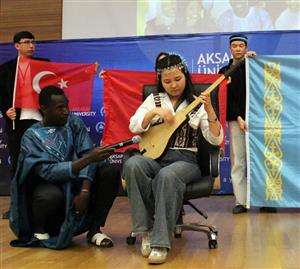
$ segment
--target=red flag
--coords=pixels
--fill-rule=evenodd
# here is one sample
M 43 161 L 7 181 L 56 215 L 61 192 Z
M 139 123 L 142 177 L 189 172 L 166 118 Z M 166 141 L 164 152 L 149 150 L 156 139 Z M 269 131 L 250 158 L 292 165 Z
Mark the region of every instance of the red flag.
M 17 108 L 39 108 L 38 99 L 38 95 L 44 86 L 55 85 L 62 89 L 65 93 L 69 100 L 69 106 L 70 110 L 79 111 L 90 111 L 93 92 L 93 84 L 95 69 L 95 64 L 83 64 L 48 62 L 33 60 L 22 57 L 19 57 L 19 61 L 17 69 L 17 77 L 15 91 L 15 101 L 14 106 Z
M 142 102 L 142 89 L 144 84 L 156 84 L 156 78 L 155 73 L 151 72 L 116 70 L 105 70 L 104 75 L 104 99 L 105 121 L 105 127 L 102 139 L 102 144 L 109 145 L 107 144 L 112 144 L 129 139 L 133 136 L 128 127 L 130 118 L 135 112 Z M 126 149 L 127 148 L 123 148 L 122 151 Z
M 112 144 L 129 139 L 133 136 L 129 129 L 129 122 L 130 118 L 135 112 L 142 102 L 142 91 L 143 85 L 156 84 L 156 74 L 152 72 L 134 71 L 120 70 L 105 70 L 104 75 L 104 98 L 105 122 L 105 127 L 102 139 L 102 144 L 107 145 Z M 226 81 L 223 81 L 219 86 L 219 102 L 220 120 L 225 133 L 226 115 Z M 211 84 L 217 80 L 220 75 L 216 74 L 192 74 L 192 81 L 196 83 Z M 123 151 L 127 148 L 124 148 L 119 151 Z M 224 147 L 225 140 L 224 139 L 223 145 Z

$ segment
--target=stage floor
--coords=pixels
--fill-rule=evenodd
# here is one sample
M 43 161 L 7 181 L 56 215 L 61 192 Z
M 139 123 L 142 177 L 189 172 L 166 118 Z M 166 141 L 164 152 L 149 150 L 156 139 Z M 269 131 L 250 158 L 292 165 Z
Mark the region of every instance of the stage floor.
M 289 269 L 300 268 L 300 209 L 280 209 L 277 214 L 259 213 L 258 208 L 253 208 L 247 214 L 233 215 L 231 212 L 234 202 L 233 196 L 213 196 L 205 199 L 195 200 L 195 204 L 203 209 L 209 216 L 208 221 L 216 226 L 219 232 L 217 249 L 209 249 L 206 234 L 194 232 L 184 232 L 181 239 L 174 239 L 172 249 L 165 264 L 157 266 L 161 269 L 166 268 L 212 268 L 216 269 L 227 268 L 272 268 Z M 109 217 L 104 231 L 114 239 L 114 247 L 110 249 L 100 249 L 87 243 L 84 235 L 75 237 L 73 245 L 67 249 L 58 251 L 41 248 L 10 248 L 9 243 L 14 237 L 9 228 L 7 220 L 0 220 L 0 227 L 1 231 L 0 238 L 0 269 L 21 269 L 26 268 L 31 269 L 70 268 L 89 268 L 94 269 L 101 268 L 106 269 L 145 268 L 154 267 L 147 264 L 147 259 L 142 257 L 139 250 L 140 246 L 140 240 L 133 246 L 128 246 L 125 241 L 131 230 L 130 212 L 127 197 L 117 197 Z M 202 219 L 187 206 L 185 220 L 195 222 Z M 6 210 L 9 203 L 9 197 L 0 197 L 1 207 L 1 215 Z

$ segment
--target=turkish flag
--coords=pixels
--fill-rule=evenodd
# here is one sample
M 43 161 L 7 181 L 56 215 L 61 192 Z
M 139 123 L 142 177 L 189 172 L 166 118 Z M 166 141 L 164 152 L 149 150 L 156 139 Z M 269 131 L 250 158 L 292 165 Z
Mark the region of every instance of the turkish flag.
M 152 72 L 120 70 L 104 70 L 103 80 L 104 78 L 104 99 L 105 121 L 105 127 L 102 139 L 102 144 L 106 145 L 115 144 L 115 143 L 129 139 L 133 136 L 129 129 L 129 123 L 130 117 L 134 115 L 135 112 L 142 102 L 142 90 L 144 85 L 150 85 L 157 84 L 156 73 Z M 219 103 L 220 121 L 225 132 L 226 128 L 226 81 L 223 81 L 219 86 Z M 212 84 L 221 76 L 217 74 L 192 74 L 192 81 L 195 83 Z M 119 151 L 123 151 L 127 148 L 123 148 Z M 222 146 L 224 147 L 225 139 Z
M 60 63 L 54 62 L 48 62 L 40 61 L 19 57 L 17 68 L 15 90 L 15 98 L 14 107 L 19 108 L 32 108 L 39 109 L 38 96 L 40 92 L 44 87 L 54 85 L 62 89 L 65 93 L 69 100 L 69 109 L 75 111 L 90 111 L 93 92 L 93 85 L 95 70 L 95 64 Z

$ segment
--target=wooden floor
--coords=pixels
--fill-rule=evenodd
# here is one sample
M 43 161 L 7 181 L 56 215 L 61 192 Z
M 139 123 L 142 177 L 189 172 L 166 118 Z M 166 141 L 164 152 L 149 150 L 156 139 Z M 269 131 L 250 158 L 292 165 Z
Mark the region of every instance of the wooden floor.
M 167 262 L 162 265 L 147 265 L 147 259 L 141 256 L 139 250 L 140 244 L 139 239 L 135 246 L 127 246 L 125 239 L 130 232 L 130 215 L 127 197 L 118 197 L 110 214 L 104 231 L 113 238 L 115 245 L 112 249 L 101 249 L 87 244 L 84 235 L 74 238 L 74 244 L 68 249 L 57 251 L 40 248 L 13 248 L 9 246 L 9 241 L 15 238 L 9 229 L 7 220 L 0 220 L 0 227 L 1 231 L 0 238 L 0 269 L 19 269 L 28 268 L 33 269 L 66 268 L 106 268 L 151 268 L 155 267 L 164 268 L 235 268 L 285 268 L 300 268 L 300 209 L 281 209 L 277 214 L 259 213 L 257 209 L 251 209 L 248 214 L 232 215 L 231 210 L 233 203 L 233 196 L 212 196 L 212 197 L 194 201 L 200 207 L 209 214 L 209 222 L 217 226 L 219 233 L 218 241 L 219 247 L 215 249 L 209 249 L 206 235 L 195 232 L 184 232 L 182 239 L 174 239 L 172 249 L 169 253 Z M 191 209 L 186 208 L 185 219 L 196 222 L 199 218 Z M 0 197 L 1 207 L 1 214 L 8 207 L 9 197 Z

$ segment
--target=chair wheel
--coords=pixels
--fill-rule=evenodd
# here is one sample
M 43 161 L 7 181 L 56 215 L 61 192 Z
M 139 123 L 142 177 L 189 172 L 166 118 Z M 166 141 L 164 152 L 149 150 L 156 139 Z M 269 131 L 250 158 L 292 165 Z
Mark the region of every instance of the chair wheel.
M 176 225 L 174 235 L 174 237 L 178 239 L 182 237 L 182 230 L 180 226 L 181 225 Z
M 210 250 L 211 249 L 216 249 L 218 246 L 217 240 L 209 240 L 208 245 Z
M 182 234 L 180 233 L 177 234 L 176 232 L 174 235 L 174 237 L 178 239 L 182 237 Z
M 130 245 L 134 245 L 136 241 L 136 237 L 135 236 L 131 236 L 131 235 L 127 237 L 126 240 L 127 244 Z
M 216 227 L 215 226 L 211 226 L 210 228 L 209 226 L 209 230 L 217 235 L 218 235 L 218 232 Z

